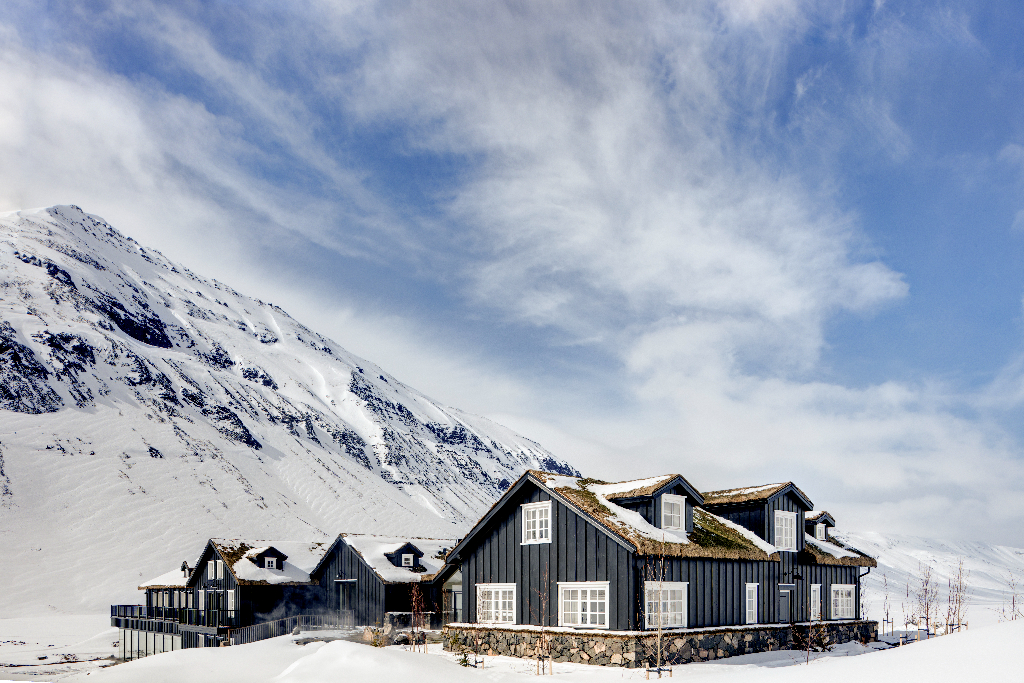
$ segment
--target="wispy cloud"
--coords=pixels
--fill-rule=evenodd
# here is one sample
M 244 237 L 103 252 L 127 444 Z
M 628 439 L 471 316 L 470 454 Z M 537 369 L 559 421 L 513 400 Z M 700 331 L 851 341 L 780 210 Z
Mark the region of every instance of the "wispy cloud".
M 919 142 L 901 114 L 900 75 L 922 44 L 937 40 L 978 51 L 964 15 L 939 10 L 912 26 L 882 3 L 838 6 L 783 0 L 673 3 L 323 3 L 186 6 L 139 2 L 109 4 L 101 13 L 68 6 L 81 33 L 57 31 L 57 44 L 40 44 L 22 17 L 7 25 L 0 61 L 0 209 L 75 201 L 202 268 L 309 314 L 309 322 L 390 367 L 466 409 L 501 413 L 583 453 L 605 476 L 628 453 L 646 468 L 690 471 L 702 486 L 794 477 L 866 523 L 920 530 L 913 519 L 930 516 L 963 533 L 984 529 L 1022 485 L 1018 443 L 993 420 L 978 416 L 1013 392 L 995 389 L 984 400 L 930 380 L 848 387 L 821 364 L 831 319 L 849 312 L 866 317 L 907 300 L 910 287 L 867 237 L 855 206 L 844 200 L 840 156 L 853 145 L 899 164 L 913 158 Z M 336 280 L 294 274 L 325 251 L 344 269 L 368 262 L 358 292 L 322 292 Z M 397 282 L 418 305 L 388 305 L 376 292 Z M 185 256 L 200 238 L 240 260 L 225 266 L 218 252 Z M 834 46 L 826 57 L 807 57 L 815 40 Z M 1009 145 L 1001 160 L 1019 164 L 1019 147 Z M 473 325 L 501 330 L 469 341 Z

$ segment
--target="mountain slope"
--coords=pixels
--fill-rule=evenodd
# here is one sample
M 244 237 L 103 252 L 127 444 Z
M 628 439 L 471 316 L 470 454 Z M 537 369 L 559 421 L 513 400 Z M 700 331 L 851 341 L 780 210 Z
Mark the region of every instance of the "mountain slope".
M 211 535 L 311 539 L 346 531 L 458 536 L 527 468 L 574 472 L 539 445 L 487 420 L 440 405 L 302 325 L 274 305 L 251 299 L 216 281 L 201 278 L 71 205 L 0 216 L 0 545 L 11 552 L 0 604 L 3 613 L 31 611 L 46 603 L 57 609 L 96 610 L 111 600 L 130 598 L 139 579 L 175 567 Z
M 933 585 L 936 589 L 939 610 L 944 620 L 950 582 L 962 557 L 967 575 L 969 605 L 967 620 L 972 627 L 988 625 L 1000 621 L 1003 607 L 1008 606 L 1012 595 L 1011 580 L 1018 584 L 1018 604 L 1024 605 L 1020 598 L 1024 593 L 1024 549 L 995 545 L 990 543 L 958 541 L 868 532 L 842 532 L 837 534 L 841 539 L 877 559 L 879 566 L 863 579 L 864 597 L 869 617 L 881 621 L 885 613 L 885 603 L 888 598 L 890 618 L 894 620 L 896 629 L 903 629 L 906 618 L 912 616 L 916 610 L 915 593 L 919 590 L 925 567 L 930 567 Z

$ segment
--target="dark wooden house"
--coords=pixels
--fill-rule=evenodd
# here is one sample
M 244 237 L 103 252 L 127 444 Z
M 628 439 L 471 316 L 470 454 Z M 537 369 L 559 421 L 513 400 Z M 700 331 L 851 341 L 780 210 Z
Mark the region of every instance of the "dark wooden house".
M 146 592 L 145 605 L 115 605 L 111 607 L 111 622 L 120 632 L 120 656 L 126 660 L 177 649 L 215 646 L 229 640 L 234 629 L 282 619 L 296 615 L 322 612 L 324 600 L 319 585 L 310 580 L 310 573 L 328 550 L 325 542 L 249 541 L 237 539 L 210 539 L 190 571 L 170 572 L 138 587 Z
M 328 609 L 351 615 L 353 622 L 362 625 L 382 625 L 389 621 L 398 628 L 408 626 L 415 607 L 434 623 L 439 623 L 444 606 L 441 572 L 444 567 L 444 554 L 455 545 L 455 539 L 414 538 L 358 534 L 340 534 L 311 574 L 324 593 Z
M 774 624 L 815 619 L 858 619 L 860 569 L 876 565 L 872 558 L 829 541 L 807 540 L 803 516 L 813 505 L 793 483 L 701 494 L 679 474 L 613 484 L 529 470 L 518 480 L 448 555 L 449 565 L 460 569 L 466 597 L 464 622 L 475 624 L 553 626 L 631 631 L 655 627 L 696 628 Z
M 380 625 L 388 621 L 399 627 L 407 626 L 414 608 L 413 597 L 419 592 L 421 609 L 434 625 L 439 625 L 443 604 L 441 571 L 444 553 L 454 545 L 454 540 L 342 534 L 331 545 L 326 542 L 250 541 L 235 539 L 210 539 L 191 570 L 170 572 L 138 587 L 147 594 L 144 605 L 112 605 L 111 622 L 120 632 L 120 658 L 132 659 L 184 648 L 216 646 L 236 640 L 240 629 L 297 618 L 317 618 L 325 622 L 350 625 Z

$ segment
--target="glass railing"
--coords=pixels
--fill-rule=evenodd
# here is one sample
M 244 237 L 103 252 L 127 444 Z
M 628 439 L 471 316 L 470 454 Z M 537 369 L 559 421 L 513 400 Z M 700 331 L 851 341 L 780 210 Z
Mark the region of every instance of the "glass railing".
M 211 627 L 234 627 L 238 625 L 237 612 L 234 610 L 206 610 L 184 609 L 178 623 L 189 625 L 193 625 Z
M 111 617 L 174 621 L 182 624 L 212 627 L 234 627 L 238 625 L 238 616 L 236 610 L 206 610 L 166 607 L 148 607 L 144 605 L 111 605 Z

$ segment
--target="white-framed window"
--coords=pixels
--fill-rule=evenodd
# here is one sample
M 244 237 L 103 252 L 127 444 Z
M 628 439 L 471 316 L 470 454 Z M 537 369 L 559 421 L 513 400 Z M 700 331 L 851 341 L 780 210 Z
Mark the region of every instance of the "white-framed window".
M 414 567 L 414 554 L 402 554 L 402 567 Z
M 778 510 L 774 512 L 775 518 L 775 545 L 777 549 L 787 551 L 797 551 L 796 538 L 796 521 L 797 513 Z
M 220 579 L 224 579 L 224 564 L 222 560 L 215 560 L 215 578 Z
M 523 517 L 522 544 L 551 543 L 551 501 L 544 501 L 536 503 L 524 504 L 522 508 Z
M 815 527 L 815 536 L 817 540 L 826 540 L 826 525 L 822 523 L 818 523 Z
M 648 628 L 656 628 L 660 625 L 664 627 L 687 627 L 688 582 L 671 582 L 645 581 L 645 623 Z
M 601 628 L 608 628 L 608 610 L 609 582 L 576 582 L 572 583 L 558 583 L 559 609 L 559 626 Z
M 683 530 L 685 527 L 685 496 L 681 496 L 672 494 L 662 494 L 661 499 L 662 514 L 661 517 L 661 526 L 663 529 L 676 530 Z
M 277 569 L 277 557 L 265 557 L 264 561 L 265 563 L 265 568 L 270 569 Z
M 832 619 L 851 619 L 855 618 L 855 586 L 851 584 L 832 584 L 831 591 Z
M 758 624 L 758 590 L 759 584 L 755 583 L 747 583 L 745 586 L 745 624 Z
M 810 596 L 809 600 L 810 612 L 810 619 L 813 621 L 821 620 L 821 584 L 810 584 Z
M 516 600 L 514 582 L 504 584 L 477 584 L 477 622 L 482 623 L 503 623 L 514 624 L 516 620 L 515 610 Z

